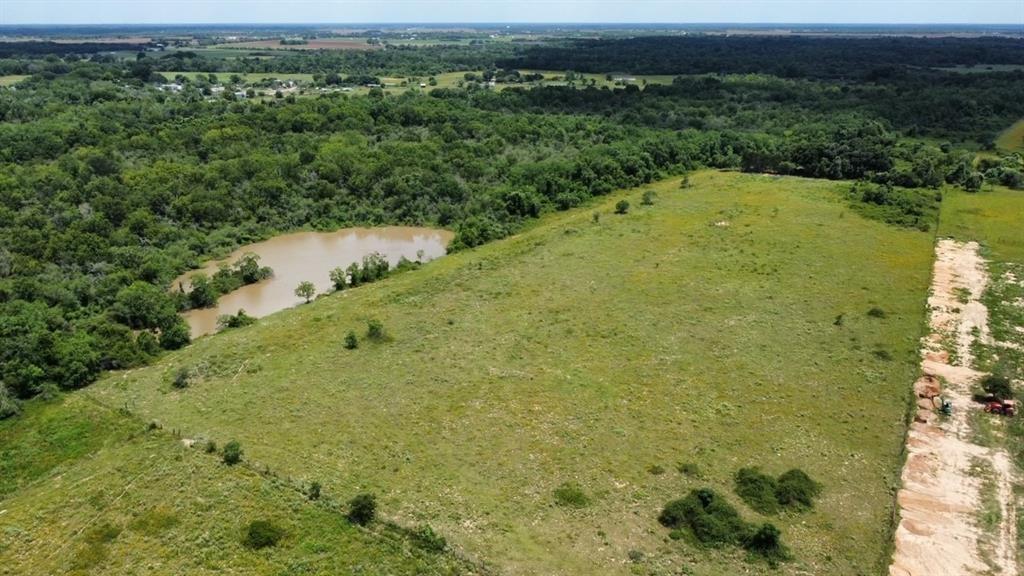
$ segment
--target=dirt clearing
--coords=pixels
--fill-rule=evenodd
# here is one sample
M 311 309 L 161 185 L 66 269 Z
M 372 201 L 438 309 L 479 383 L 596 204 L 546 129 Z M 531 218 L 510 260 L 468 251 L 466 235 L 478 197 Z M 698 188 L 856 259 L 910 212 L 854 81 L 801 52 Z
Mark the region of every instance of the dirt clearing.
M 974 340 L 989 341 L 987 308 L 979 301 L 989 281 L 983 259 L 979 256 L 977 243 L 959 243 L 945 238 L 937 243 L 929 307 L 931 334 L 922 342 L 922 378 L 914 385 L 919 409 L 907 437 L 907 458 L 902 475 L 902 487 L 897 496 L 901 517 L 895 536 L 895 552 L 889 571 L 891 576 L 926 576 L 979 574 L 1018 575 L 1016 556 L 1016 522 L 1013 490 L 1014 466 L 1005 450 L 989 448 L 974 443 L 969 422 L 972 411 L 983 409 L 971 399 L 971 386 L 985 375 L 972 369 L 971 345 Z M 988 522 L 978 520 L 985 501 L 994 501 L 997 509 L 987 516 Z M 952 415 L 942 417 L 936 408 L 943 398 L 952 403 Z

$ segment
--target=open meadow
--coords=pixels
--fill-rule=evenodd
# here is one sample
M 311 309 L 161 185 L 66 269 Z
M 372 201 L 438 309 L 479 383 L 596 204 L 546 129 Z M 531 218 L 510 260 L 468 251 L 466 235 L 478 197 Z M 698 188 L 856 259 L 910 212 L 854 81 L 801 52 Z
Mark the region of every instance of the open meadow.
M 773 517 L 794 557 L 774 574 L 876 574 L 887 562 L 901 450 L 928 280 L 932 235 L 863 219 L 845 205 L 846 183 L 705 171 L 691 176 L 691 188 L 673 179 L 647 187 L 657 193 L 653 205 L 641 205 L 641 189 L 615 194 L 590 207 L 547 217 L 517 236 L 433 262 L 424 268 L 266 318 L 256 325 L 202 339 L 152 366 L 111 375 L 79 394 L 180 432 L 186 439 L 240 440 L 248 464 L 299 483 L 322 482 L 325 495 L 343 501 L 366 490 L 378 494 L 382 516 L 407 527 L 428 523 L 459 552 L 502 573 L 727 574 L 773 572 L 730 548 L 703 550 L 686 541 L 673 541 L 656 519 L 663 504 L 703 485 L 719 490 L 751 520 L 765 521 L 733 494 L 732 477 L 740 466 L 759 466 L 773 475 L 798 466 L 823 485 L 823 493 L 814 511 Z M 342 346 L 347 331 L 363 334 L 369 318 L 383 322 L 386 341 L 362 341 L 354 351 Z M 578 483 L 588 503 L 579 509 L 558 506 L 553 493 L 564 483 Z M 198 375 L 186 390 L 172 388 L 173 375 L 183 366 Z M 190 462 L 203 456 L 171 450 L 153 459 Z M 25 517 L 28 500 L 0 503 L 14 517 Z M 50 497 L 59 500 L 67 484 L 52 479 Z M 633 205 L 624 216 L 611 210 L 624 197 Z M 47 525 L 64 522 L 56 509 Z

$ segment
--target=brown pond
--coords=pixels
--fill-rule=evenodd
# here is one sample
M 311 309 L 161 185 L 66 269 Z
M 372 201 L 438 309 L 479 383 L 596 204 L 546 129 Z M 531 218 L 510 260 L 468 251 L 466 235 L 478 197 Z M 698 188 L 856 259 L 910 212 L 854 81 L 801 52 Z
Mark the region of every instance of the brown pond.
M 379 251 L 393 266 L 402 257 L 425 262 L 445 254 L 447 245 L 453 235 L 450 231 L 412 227 L 383 227 L 378 228 L 348 228 L 329 233 L 305 232 L 284 235 L 240 248 L 223 259 L 209 262 L 201 269 L 187 272 L 174 281 L 171 288 L 176 291 L 181 283 L 188 287 L 188 277 L 200 271 L 212 276 L 220 263 L 232 263 L 246 253 L 254 253 L 260 256 L 260 265 L 272 267 L 275 276 L 261 282 L 243 287 L 220 297 L 215 307 L 188 311 L 182 315 L 190 326 L 193 339 L 217 331 L 217 317 L 226 314 L 235 314 L 242 308 L 250 316 L 263 317 L 280 310 L 302 303 L 303 299 L 293 293 L 300 281 L 313 281 L 318 294 L 333 290 L 328 271 L 337 267 L 345 268 L 354 262 L 362 262 L 363 256 Z

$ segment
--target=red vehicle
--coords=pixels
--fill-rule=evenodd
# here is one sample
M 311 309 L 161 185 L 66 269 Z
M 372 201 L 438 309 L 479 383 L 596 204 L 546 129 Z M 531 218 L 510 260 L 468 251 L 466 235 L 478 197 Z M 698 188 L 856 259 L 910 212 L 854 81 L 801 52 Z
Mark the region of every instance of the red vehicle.
M 1007 416 L 1015 416 L 1016 412 L 1016 400 L 992 400 L 987 402 L 984 408 L 985 412 Z

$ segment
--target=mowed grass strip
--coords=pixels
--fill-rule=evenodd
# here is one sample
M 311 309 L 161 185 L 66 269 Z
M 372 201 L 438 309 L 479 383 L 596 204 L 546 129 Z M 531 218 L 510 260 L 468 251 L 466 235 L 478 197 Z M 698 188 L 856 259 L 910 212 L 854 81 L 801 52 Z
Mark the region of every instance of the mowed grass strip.
M 960 241 L 977 241 L 986 248 L 986 257 L 1000 262 L 1024 262 L 1024 234 L 1021 229 L 1024 224 L 1024 192 L 1013 190 L 1000 186 L 986 186 L 982 192 L 970 193 L 951 188 L 944 190 L 944 197 L 941 211 L 939 235 L 953 237 Z
M 705 171 L 692 175 L 690 189 L 673 179 L 646 188 L 657 192 L 653 206 L 641 206 L 642 189 L 613 194 L 589 207 L 546 217 L 517 236 L 436 261 L 418 270 L 268 317 L 255 326 L 205 338 L 154 366 L 109 376 L 85 392 L 114 407 L 129 403 L 137 413 L 193 435 L 240 440 L 249 458 L 295 478 L 317 480 L 332 494 L 377 493 L 384 512 L 411 526 L 426 521 L 459 548 L 509 574 L 675 574 L 682 566 L 707 576 L 771 571 L 764 565 L 748 565 L 739 551 L 700 549 L 668 539 L 655 518 L 663 504 L 705 484 L 728 496 L 750 521 L 764 521 L 732 494 L 732 476 L 740 466 L 758 466 L 771 475 L 799 466 L 824 486 L 814 512 L 774 518 L 796 559 L 772 574 L 868 574 L 884 570 L 911 383 L 915 378 L 932 250 L 932 235 L 862 219 L 841 198 L 850 184 Z M 344 349 L 346 332 L 365 333 L 368 319 L 381 320 L 391 340 Z M 557 506 L 553 492 L 567 483 L 580 487 L 589 503 L 583 508 Z M 180 367 L 199 368 L 205 376 L 183 391 L 172 389 L 171 380 Z M 622 198 L 632 202 L 628 215 L 615 215 L 612 208 Z M 700 469 L 699 478 L 676 471 L 680 462 Z M 884 319 L 866 315 L 873 306 L 885 309 Z
M 4 457 L 4 474 L 38 470 L 34 448 L 42 440 L 49 442 L 50 450 L 64 454 L 63 462 L 12 493 L 0 494 L 0 573 L 23 576 L 66 574 L 168 575 L 241 574 L 422 574 L 440 575 L 466 573 L 465 564 L 450 556 L 417 550 L 409 541 L 378 525 L 373 533 L 353 526 L 326 502 L 312 503 L 292 488 L 241 465 L 229 467 L 221 463 L 218 454 L 205 454 L 201 447 L 187 448 L 166 431 L 148 430 L 140 421 L 97 405 L 80 393 L 54 405 L 34 401 L 22 417 L 0 423 L 0 452 Z M 242 543 L 248 523 L 266 519 L 284 530 L 284 538 L 276 547 L 253 551 Z M 101 440 L 91 450 L 69 449 L 65 446 L 70 432 Z M 13 430 L 33 429 L 31 436 Z
M 1003 132 L 998 136 L 995 143 L 997 148 L 1009 152 L 1024 152 L 1024 119 L 1021 119 Z

